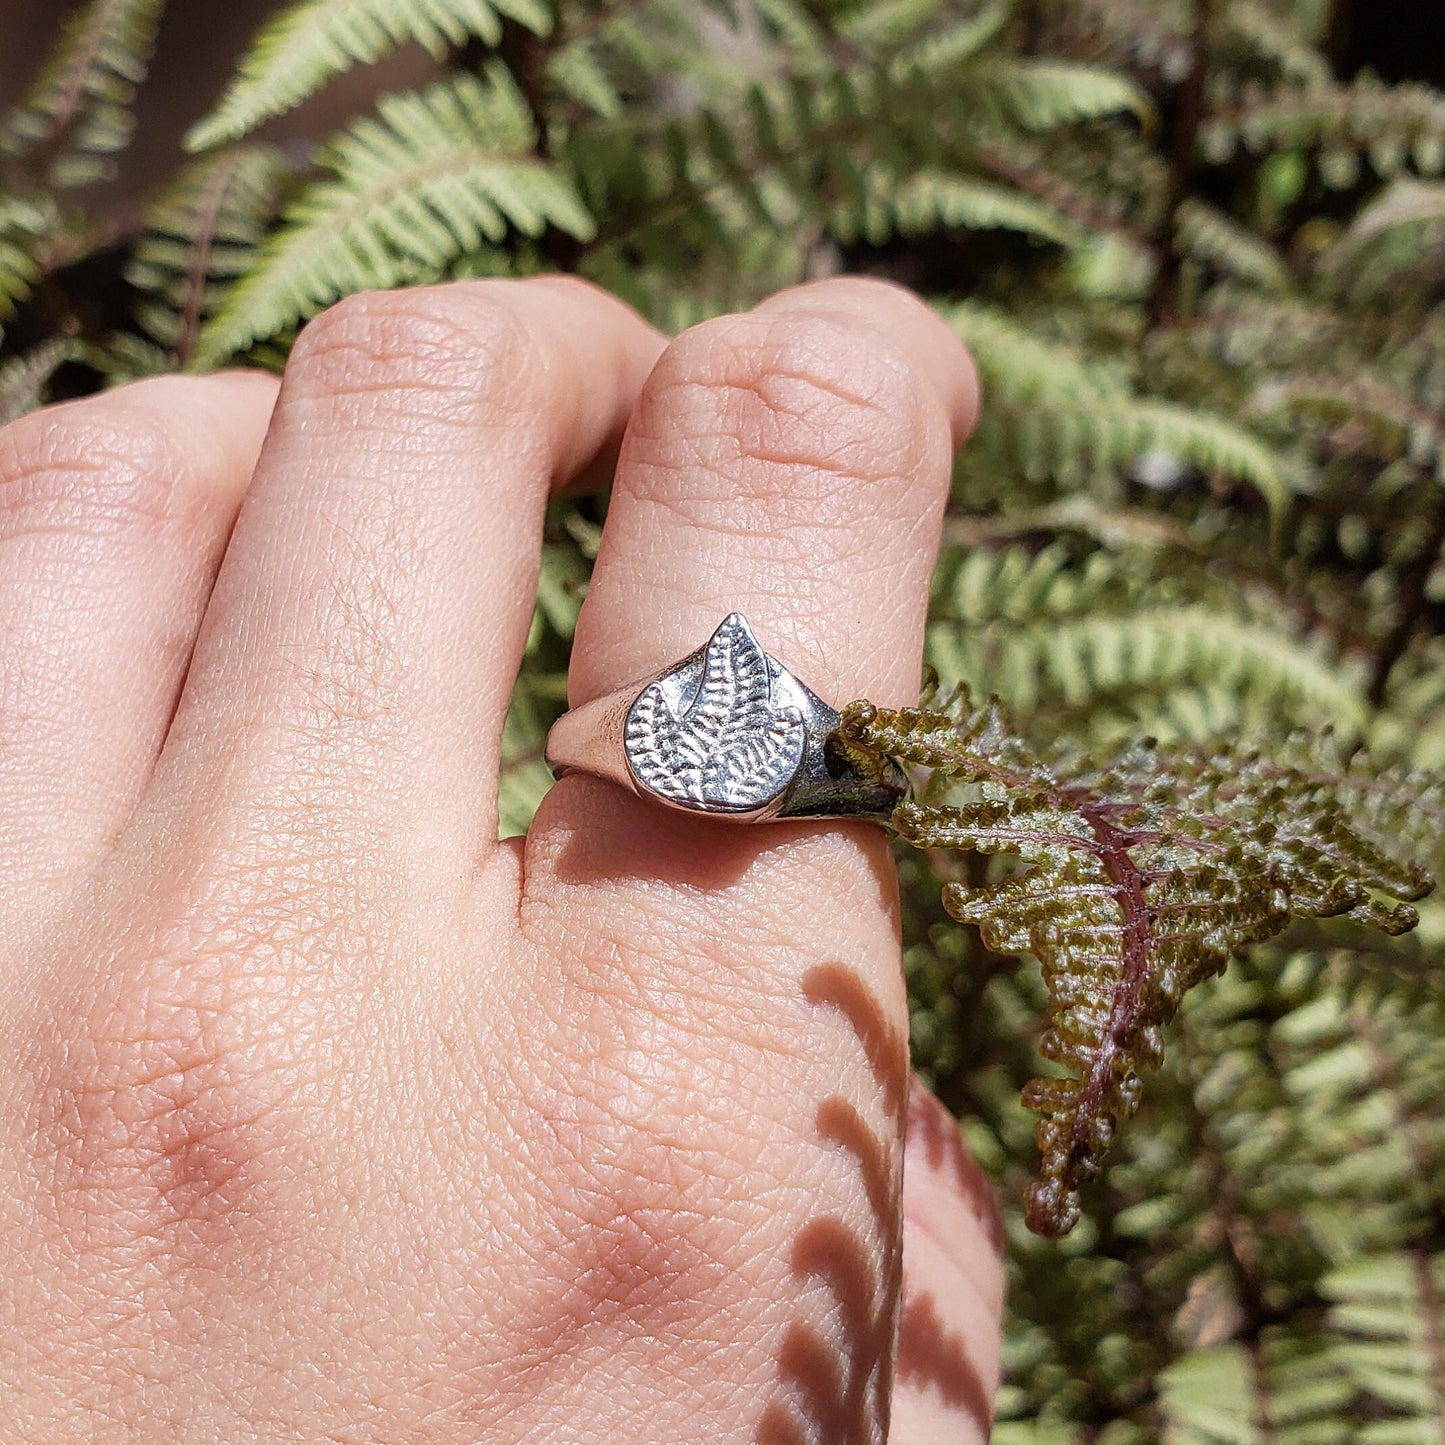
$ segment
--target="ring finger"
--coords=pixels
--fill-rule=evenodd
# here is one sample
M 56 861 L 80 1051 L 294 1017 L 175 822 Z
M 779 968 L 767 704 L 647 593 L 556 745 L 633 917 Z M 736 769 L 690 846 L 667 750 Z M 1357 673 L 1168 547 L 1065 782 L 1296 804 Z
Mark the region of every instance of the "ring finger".
M 882 1438 L 900 1274 L 898 1188 L 907 1081 L 906 1012 L 888 844 L 880 829 L 852 823 L 735 827 L 663 811 L 593 778 L 567 775 L 543 804 L 528 841 L 523 925 L 558 961 L 558 973 L 540 973 L 551 1011 L 578 1032 L 566 1051 L 589 1062 L 582 1101 L 645 1138 L 665 1128 L 674 1173 L 714 1181 L 695 1207 L 709 1221 L 745 1215 L 752 1199 L 775 1201 L 767 1239 L 713 1240 L 758 1297 L 788 1302 L 716 1367 L 730 1378 L 764 1382 L 750 1404 L 759 1442 Z M 924 617 L 953 448 L 972 422 L 977 384 L 962 346 L 924 305 L 893 286 L 847 279 L 798 288 L 747 314 L 704 324 L 675 341 L 652 372 L 628 428 L 593 582 L 579 620 L 568 690 L 574 708 L 658 670 L 702 644 L 725 614 L 745 611 L 762 646 L 835 705 L 862 694 L 895 705 L 916 695 Z

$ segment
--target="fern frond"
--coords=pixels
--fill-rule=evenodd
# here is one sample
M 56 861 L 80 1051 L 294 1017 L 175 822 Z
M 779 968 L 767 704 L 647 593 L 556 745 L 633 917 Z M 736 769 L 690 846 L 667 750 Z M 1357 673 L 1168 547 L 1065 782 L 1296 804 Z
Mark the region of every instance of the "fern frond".
M 1292 1329 L 1270 1328 L 1259 1342 L 1235 1343 L 1191 1351 L 1164 1370 L 1159 1377 L 1160 1409 L 1169 1445 L 1237 1445 L 1273 1440 L 1278 1445 L 1347 1445 L 1347 1437 L 1335 1427 L 1335 1416 L 1350 1403 L 1352 1392 L 1333 1355 L 1327 1333 L 1300 1323 Z
M 323 159 L 329 175 L 307 188 L 287 210 L 283 225 L 203 333 L 196 361 L 204 366 L 307 318 L 331 302 L 355 290 L 394 285 L 435 275 L 469 250 L 502 240 L 510 229 L 534 237 L 551 224 L 579 239 L 591 235 L 592 221 L 560 167 L 537 157 L 535 124 L 526 101 L 505 71 L 494 67 L 484 79 L 460 74 L 418 93 L 391 96 L 379 103 L 377 117 L 361 120 L 331 144 Z
M 568 41 L 554 49 L 547 56 L 545 70 L 546 81 L 554 91 L 582 108 L 606 120 L 616 119 L 624 112 L 624 100 L 615 79 L 609 70 L 599 37 L 589 35 Z
M 991 883 L 947 885 L 944 904 L 957 921 L 978 925 L 985 946 L 998 953 L 1033 953 L 1049 990 L 1049 1024 L 1040 1051 L 1064 1073 L 1031 1081 L 1024 1102 L 1043 1116 L 1037 1129 L 1042 1175 L 1029 1193 L 1028 1222 L 1040 1234 L 1065 1234 L 1079 1217 L 1079 1189 L 1097 1175 L 1120 1119 L 1134 1114 L 1142 1097 L 1142 1072 L 1159 1064 L 1162 1032 L 1186 991 L 1225 966 L 1234 950 L 1281 933 L 1292 917 L 1349 917 L 1385 932 L 1406 931 L 1418 920 L 1409 902 L 1427 895 L 1434 881 L 1414 860 L 1385 852 L 1357 833 L 1330 782 L 1281 767 L 1259 750 L 1235 744 L 1165 752 L 1140 744 L 1098 763 L 1048 762 L 1030 752 L 995 699 L 977 708 L 962 694 L 940 710 L 927 706 L 890 712 L 857 703 L 846 712 L 842 731 L 852 742 L 920 770 L 917 793 L 894 814 L 901 835 L 916 846 L 1012 856 L 1025 866 Z M 1379 893 L 1402 901 L 1392 907 L 1376 900 Z
M 1287 81 L 1306 88 L 1327 86 L 1331 78 L 1330 68 L 1313 37 L 1305 33 L 1294 13 L 1281 14 L 1278 9 L 1257 0 L 1233 0 L 1220 17 L 1223 37 L 1231 44 L 1242 48 L 1250 58 L 1261 61 Z
M 11 357 L 0 365 L 0 426 L 39 406 L 45 399 L 46 388 L 56 371 L 76 354 L 75 344 L 69 337 L 58 336 L 40 344 L 28 351 Z
M 1043 710 L 1056 726 L 1095 729 L 1094 736 L 1139 731 L 1200 737 L 1247 717 L 1282 725 L 1334 727 L 1347 736 L 1358 737 L 1369 716 L 1362 670 L 1343 661 L 1325 640 L 1301 634 L 1272 600 L 1254 606 L 1243 596 L 1182 601 L 1170 587 L 1117 589 L 1119 562 L 1049 575 L 1057 555 L 1047 548 L 1032 566 L 1014 566 L 1029 554 L 1015 547 L 999 553 L 974 552 L 954 576 L 936 608 L 946 615 L 928 627 L 928 659 L 943 675 L 998 692 L 1014 713 L 1026 717 Z M 1205 707 L 1191 725 L 1185 711 L 1187 698 L 1218 695 L 1230 698 L 1232 714 L 1225 720 Z
M 855 6 L 830 19 L 834 31 L 854 45 L 869 50 L 894 50 L 914 40 L 942 14 L 951 23 L 959 23 L 946 0 L 872 0 L 872 3 Z M 986 7 L 983 14 L 989 37 L 996 33 L 1001 7 Z M 979 34 L 979 14 L 961 16 L 972 37 Z M 977 53 L 978 46 L 970 42 L 969 54 Z
M 1330 1321 L 1344 1338 L 1336 1349 L 1337 1360 L 1359 1392 L 1358 1417 L 1378 1422 L 1369 1438 L 1384 1440 L 1438 1440 L 1445 1409 L 1445 1257 L 1417 1250 L 1362 1260 L 1335 1271 L 1324 1280 L 1322 1290 L 1331 1301 Z
M 1323 422 L 1334 446 L 1357 453 L 1366 452 L 1387 460 L 1403 455 L 1416 465 L 1426 469 L 1445 465 L 1442 455 L 1442 432 L 1438 416 L 1379 377 L 1362 372 L 1347 376 L 1315 375 L 1286 376 L 1266 383 L 1256 393 L 1249 408 L 1254 415 Z
M 889 31 L 894 21 L 907 13 L 894 6 L 860 6 L 839 28 L 844 37 L 865 43 L 873 43 L 893 52 L 887 62 L 890 73 L 900 81 L 911 75 L 946 77 L 977 59 L 1004 30 L 1013 7 L 1005 0 L 993 0 L 964 15 L 954 15 L 944 6 L 937 7 L 944 17 L 942 24 L 926 26 L 919 35 L 889 38 Z M 870 12 L 879 12 L 876 18 L 870 19 Z
M 1287 264 L 1276 248 L 1207 203 L 1191 197 L 1176 209 L 1176 242 L 1180 253 L 1203 263 L 1222 274 L 1252 285 L 1266 292 L 1283 293 L 1292 289 L 1292 277 Z
M 1236 478 L 1255 487 L 1277 515 L 1296 486 L 1290 466 L 1260 438 L 1223 417 L 1135 395 L 1122 379 L 1104 377 L 1068 348 L 1033 337 L 1002 316 L 971 304 L 946 309 L 946 317 L 970 346 L 992 404 L 982 419 L 973 444 L 980 458 L 1009 463 L 1031 479 L 1078 483 L 1095 473 L 1117 473 L 1134 465 L 1145 453 L 1159 453 L 1210 475 Z
M 138 242 L 125 278 L 151 299 L 138 316 L 146 332 L 172 355 L 172 364 L 184 367 L 191 360 L 202 325 L 214 314 L 227 288 L 248 271 L 278 209 L 283 185 L 291 171 L 284 157 L 273 148 L 249 145 L 204 158 L 190 165 L 150 212 L 145 236 Z
M 190 130 L 185 143 L 194 152 L 243 137 L 264 120 L 294 107 L 354 64 L 373 64 L 406 42 L 418 43 L 438 59 L 473 38 L 495 47 L 502 35 L 502 19 L 505 15 L 541 35 L 551 29 L 552 13 L 545 0 L 294 0 L 260 30 L 232 82 L 212 113 Z
M 1416 277 L 1428 288 L 1432 286 L 1445 258 L 1445 183 L 1429 183 L 1399 177 L 1355 216 L 1348 228 L 1324 258 L 1324 269 L 1338 292 L 1356 304 L 1374 297 L 1390 297 L 1398 303 L 1400 288 Z
M 134 123 L 129 106 L 149 63 L 164 0 L 91 0 L 67 26 L 57 48 L 29 92 L 0 128 L 0 148 L 23 162 L 39 182 L 61 188 L 88 184 L 111 175 L 111 157 L 128 143 Z
M 43 274 L 42 251 L 48 236 L 58 223 L 58 214 L 52 198 L 42 193 L 0 194 L 0 322 L 12 317 L 18 304 L 28 296 Z
M 880 244 L 891 235 L 927 233 L 942 229 L 975 230 L 1007 230 L 1058 245 L 1080 245 L 1087 235 L 1067 217 L 1043 201 L 990 182 L 937 170 L 919 169 L 902 182 L 888 169 L 876 166 L 864 174 L 862 195 L 852 204 L 836 206 L 830 220 L 830 231 L 844 243 L 862 236 L 873 244 Z
M 1057 22 L 1069 38 L 1092 53 L 1101 51 L 1109 57 L 1128 61 L 1132 69 L 1155 72 L 1170 84 L 1178 84 L 1190 70 L 1192 46 L 1188 30 L 1190 16 L 1178 5 L 1152 0 L 1056 0 Z
M 1386 705 L 1373 720 L 1368 741 L 1371 751 L 1398 761 L 1406 768 L 1445 772 L 1445 643 L 1437 636 L 1407 653 L 1392 679 Z
M 980 99 L 997 107 L 1004 118 L 1027 131 L 1049 131 L 1068 124 L 1123 114 L 1133 115 L 1145 127 L 1154 125 L 1154 109 L 1147 95 L 1123 73 L 1104 67 L 1048 61 L 1022 60 L 996 63 L 976 79 Z
M 1210 160 L 1227 161 L 1238 145 L 1254 152 L 1317 148 L 1334 155 L 1367 156 L 1378 174 L 1391 177 L 1409 165 L 1425 174 L 1438 174 L 1445 166 L 1445 97 L 1427 87 L 1409 84 L 1391 87 L 1360 80 L 1351 85 L 1318 86 L 1305 89 L 1286 88 L 1245 102 L 1236 109 L 1212 116 L 1201 133 L 1201 142 Z M 1346 184 L 1353 178 L 1343 171 L 1337 179 Z

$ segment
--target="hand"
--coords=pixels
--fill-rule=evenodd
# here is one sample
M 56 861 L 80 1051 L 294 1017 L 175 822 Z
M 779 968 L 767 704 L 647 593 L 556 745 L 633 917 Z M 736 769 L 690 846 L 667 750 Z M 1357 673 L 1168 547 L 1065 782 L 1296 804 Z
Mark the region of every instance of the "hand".
M 882 1442 L 886 1433 L 900 1282 L 904 1295 L 892 1445 L 983 1440 L 995 1378 L 1002 1267 L 988 1193 L 936 1103 L 908 1083 L 894 878 L 884 831 L 868 824 L 723 825 L 672 814 L 576 774 L 548 794 L 527 840 L 495 841 L 499 734 L 530 618 L 547 490 L 618 459 L 615 490 L 570 669 L 573 705 L 673 663 L 740 607 L 767 647 L 831 702 L 911 700 L 951 452 L 970 425 L 977 388 L 962 349 L 924 306 L 882 283 L 826 281 L 690 331 L 669 345 L 618 302 L 576 281 L 540 278 L 354 297 L 305 329 L 281 384 L 254 374 L 150 380 L 21 419 L 0 436 L 0 1051 L 0 1441 L 757 1442 Z M 912 1141 L 899 1208 L 904 1118 Z

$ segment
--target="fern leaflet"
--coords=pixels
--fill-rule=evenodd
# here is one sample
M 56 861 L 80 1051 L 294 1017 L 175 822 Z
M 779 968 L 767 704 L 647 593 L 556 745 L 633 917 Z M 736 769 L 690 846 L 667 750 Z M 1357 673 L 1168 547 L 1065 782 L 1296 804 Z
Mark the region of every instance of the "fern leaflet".
M 193 162 L 149 214 L 147 234 L 138 242 L 126 279 L 153 299 L 137 313 L 145 331 L 171 353 L 177 366 L 185 366 L 193 354 L 202 324 L 213 314 L 228 286 L 247 271 L 275 215 L 289 167 L 280 153 L 267 147 L 244 146 Z
M 380 102 L 377 117 L 361 120 L 334 142 L 323 160 L 331 176 L 310 186 L 286 212 L 284 223 L 212 323 L 204 329 L 196 360 L 203 367 L 299 322 L 351 291 L 434 277 L 467 252 L 502 240 L 510 229 L 537 236 L 550 224 L 579 239 L 592 234 L 592 220 L 560 168 L 537 157 L 535 125 L 525 99 L 505 71 L 494 67 L 483 80 L 461 73 L 420 93 L 395 95 Z
M 244 136 L 263 120 L 290 109 L 354 64 L 372 64 L 405 43 L 416 42 L 437 58 L 474 37 L 494 47 L 501 38 L 503 15 L 540 34 L 551 28 L 551 11 L 543 0 L 296 0 L 260 30 L 232 83 L 211 115 L 199 122 L 186 138 L 189 149 L 201 150 Z
M 128 144 L 133 124 L 129 106 L 147 68 L 164 0 L 91 0 L 68 25 L 50 61 L 0 132 L 0 147 L 26 164 L 38 183 L 64 188 L 104 179 L 111 174 L 110 157 Z
M 1084 482 L 1091 472 L 1117 472 L 1129 468 L 1147 453 L 1160 453 L 1208 474 L 1239 478 L 1256 487 L 1277 517 L 1297 485 L 1290 465 L 1260 438 L 1223 417 L 1134 394 L 1123 379 L 1086 366 L 1069 348 L 1040 340 L 996 312 L 967 304 L 945 309 L 947 318 L 971 348 L 991 400 L 973 443 L 979 453 L 1013 463 L 1027 478 Z
M 0 425 L 8 422 L 40 405 L 45 398 L 46 387 L 57 370 L 76 353 L 77 347 L 68 337 L 60 336 L 41 343 L 28 352 L 13 356 L 0 365 Z
M 935 706 L 884 712 L 862 702 L 847 709 L 842 729 L 849 740 L 920 770 L 917 792 L 894 813 L 900 835 L 917 846 L 1012 856 L 1023 866 L 993 883 L 947 885 L 944 905 L 956 920 L 977 925 L 988 949 L 1037 956 L 1049 994 L 1049 1024 L 1040 1049 L 1064 1074 L 1034 1078 L 1025 1091 L 1025 1104 L 1043 1116 L 1036 1130 L 1042 1173 L 1028 1196 L 1028 1223 L 1039 1234 L 1066 1234 L 1079 1218 L 1079 1189 L 1097 1174 L 1121 1118 L 1134 1114 L 1142 1097 L 1142 1073 L 1162 1058 L 1162 1030 L 1187 990 L 1224 968 L 1235 949 L 1278 935 L 1294 917 L 1337 917 L 1392 934 L 1414 928 L 1418 916 L 1409 903 L 1427 895 L 1434 881 L 1420 865 L 1384 851 L 1355 830 L 1333 779 L 1273 762 L 1259 751 L 1235 744 L 1167 751 L 1140 744 L 1099 763 L 1033 755 L 996 700 L 975 707 L 964 693 Z M 1402 901 L 1392 908 L 1377 900 L 1378 892 Z

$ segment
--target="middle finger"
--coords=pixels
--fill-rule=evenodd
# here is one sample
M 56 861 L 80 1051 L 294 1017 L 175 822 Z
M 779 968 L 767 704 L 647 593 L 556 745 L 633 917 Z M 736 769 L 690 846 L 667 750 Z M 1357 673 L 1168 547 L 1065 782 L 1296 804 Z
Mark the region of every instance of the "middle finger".
M 662 340 L 635 313 L 591 286 L 559 277 L 522 282 L 484 282 L 353 297 L 307 327 L 288 364 L 273 427 L 226 555 L 156 784 L 162 812 L 182 812 L 184 834 L 205 839 L 214 857 L 283 850 L 347 861 L 383 854 L 465 880 L 494 836 L 500 733 L 533 606 L 543 512 L 550 485 L 565 481 L 617 438 Z

